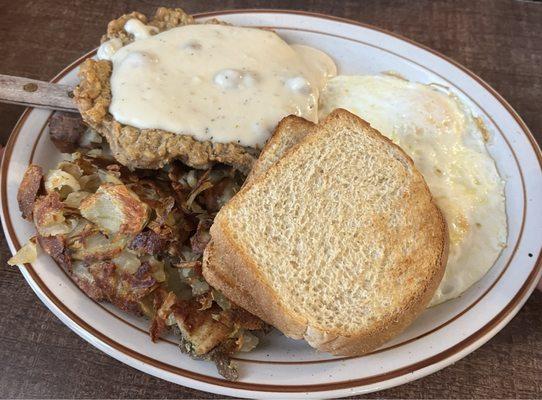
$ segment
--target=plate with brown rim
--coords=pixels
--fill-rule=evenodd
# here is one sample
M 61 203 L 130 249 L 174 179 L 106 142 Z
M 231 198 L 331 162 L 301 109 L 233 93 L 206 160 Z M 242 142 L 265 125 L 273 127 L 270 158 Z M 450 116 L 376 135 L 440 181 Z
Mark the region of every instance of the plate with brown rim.
M 494 336 L 518 311 L 531 293 L 542 273 L 541 261 L 542 203 L 542 153 L 525 124 L 507 102 L 486 83 L 464 67 L 428 48 L 378 28 L 329 16 L 301 12 L 270 10 L 240 10 L 199 14 L 198 19 L 218 18 L 236 25 L 272 28 L 288 42 L 311 45 L 330 54 L 337 64 L 341 74 L 375 74 L 387 71 L 397 72 L 409 80 L 446 86 L 472 109 L 473 114 L 482 118 L 492 136 L 487 147 L 506 183 L 505 187 L 508 239 L 506 247 L 489 272 L 478 282 L 458 298 L 428 309 L 401 335 L 374 352 L 360 357 L 335 357 L 317 352 L 301 342 L 288 339 L 276 332 L 270 333 L 255 351 L 237 357 L 241 378 L 235 382 L 227 381 L 218 375 L 214 366 L 209 363 L 193 360 L 179 352 L 173 336 L 153 344 L 147 336 L 147 321 L 126 314 L 108 305 L 96 303 L 86 296 L 46 254 L 40 254 L 36 262 L 21 267 L 21 271 L 31 287 L 52 312 L 74 331 L 93 345 L 126 364 L 163 379 L 200 390 L 239 397 L 268 397 L 281 398 L 304 397 L 338 397 L 380 390 L 412 381 L 441 369 L 470 353 Z M 16 200 L 17 189 L 26 167 L 32 162 L 51 169 L 60 159 L 60 154 L 48 139 L 47 126 L 50 110 L 26 110 L 11 134 L 2 165 L 0 189 L 3 227 L 11 250 L 15 253 L 34 233 L 33 225 L 21 219 Z M 76 84 L 78 66 L 85 58 L 94 56 L 93 50 L 67 67 L 54 78 L 54 82 Z

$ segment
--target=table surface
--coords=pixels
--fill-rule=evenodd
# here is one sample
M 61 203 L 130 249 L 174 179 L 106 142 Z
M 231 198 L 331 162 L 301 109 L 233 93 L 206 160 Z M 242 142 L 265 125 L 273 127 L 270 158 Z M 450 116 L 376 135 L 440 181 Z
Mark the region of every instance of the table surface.
M 177 1 L 108 1 L 10 0 L 0 0 L 0 73 L 48 80 L 66 65 L 97 45 L 108 21 L 133 9 L 149 14 L 159 5 L 183 7 L 189 12 L 242 8 L 275 8 L 308 10 L 362 21 L 406 36 L 457 60 L 483 78 L 507 99 L 523 118 L 540 143 L 542 139 L 542 115 L 540 99 L 542 91 L 542 3 L 530 1 L 362 1 L 302 0 L 246 1 L 235 0 Z M 5 264 L 10 255 L 3 235 L 0 250 L 2 261 L 0 271 L 0 398 L 215 398 L 220 397 L 172 384 L 144 374 L 113 359 L 96 349 L 69 330 L 38 300 L 17 270 Z M 542 398 L 542 292 L 535 292 L 520 312 L 499 334 L 478 350 L 450 367 L 418 381 L 374 394 L 368 397 L 408 398 Z M 11 130 L 22 111 L 20 107 L 0 104 L 0 143 L 5 144 Z

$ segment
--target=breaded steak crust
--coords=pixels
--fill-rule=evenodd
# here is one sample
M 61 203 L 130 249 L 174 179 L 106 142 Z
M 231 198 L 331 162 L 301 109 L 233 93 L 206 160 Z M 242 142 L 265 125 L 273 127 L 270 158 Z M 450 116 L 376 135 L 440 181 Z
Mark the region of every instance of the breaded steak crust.
M 208 168 L 213 162 L 221 162 L 235 167 L 245 174 L 249 172 L 258 154 L 259 150 L 232 143 L 223 144 L 206 141 L 199 141 L 188 135 L 177 134 L 157 129 L 141 129 L 118 122 L 109 112 L 111 97 L 110 79 L 112 71 L 112 63 L 107 60 L 88 59 L 81 65 L 79 73 L 80 83 L 74 91 L 76 103 L 85 122 L 106 138 L 116 159 L 121 163 L 131 168 L 139 168 L 158 169 L 174 159 L 179 159 L 186 164 L 194 168 Z M 148 25 L 156 27 L 161 32 L 179 26 L 195 23 L 192 17 L 180 9 L 171 9 L 160 7 L 150 20 L 143 14 L 136 12 L 124 15 L 108 24 L 107 33 L 102 38 L 102 42 L 116 38 L 127 44 L 133 41 L 133 36 L 124 30 L 124 24 L 130 19 L 135 18 Z M 214 20 L 210 23 L 219 23 Z

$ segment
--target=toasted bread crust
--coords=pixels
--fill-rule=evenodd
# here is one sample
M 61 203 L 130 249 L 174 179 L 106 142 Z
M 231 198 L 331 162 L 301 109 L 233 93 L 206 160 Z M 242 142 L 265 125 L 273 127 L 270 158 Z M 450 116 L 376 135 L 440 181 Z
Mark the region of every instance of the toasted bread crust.
M 242 308 L 259 317 L 269 324 L 274 326 L 288 336 L 294 339 L 303 339 L 306 325 L 306 320 L 300 320 L 282 306 L 275 293 L 265 282 L 257 271 L 257 267 L 242 251 L 231 239 L 230 236 L 221 231 L 221 225 L 215 223 L 211 228 L 211 235 L 213 239 L 205 249 L 203 261 L 203 275 L 208 283 L 221 291 L 228 298 Z M 248 274 L 243 267 L 248 267 Z M 260 316 L 265 315 L 266 319 Z
M 410 296 L 407 304 L 401 304 L 401 312 L 380 319 L 368 329 L 352 334 L 329 330 L 325 331 L 309 324 L 303 318 L 284 307 L 279 297 L 259 271 L 258 267 L 235 241 L 235 233 L 231 231 L 224 213 L 219 213 L 211 230 L 212 241 L 206 250 L 203 268 L 203 274 L 210 284 L 219 289 L 241 306 L 279 329 L 286 335 L 293 338 L 303 338 L 316 349 L 338 355 L 361 355 L 373 350 L 401 332 L 425 309 L 442 278 L 447 260 L 448 238 L 446 223 L 430 194 L 429 190 L 422 177 L 421 197 L 431 198 L 430 206 L 435 216 L 433 229 L 435 233 L 433 245 L 439 252 L 430 272 L 424 278 L 422 288 Z M 395 155 L 416 174 L 421 176 L 415 168 L 412 160 L 401 149 L 375 130 L 366 122 L 344 110 L 335 110 L 323 123 L 331 129 L 335 126 L 354 126 L 381 142 L 386 146 L 392 146 Z M 287 162 L 289 157 L 309 142 L 317 139 L 316 135 L 309 135 L 298 144 L 293 146 L 286 155 L 265 172 L 253 181 L 251 185 L 257 185 Z M 225 207 L 240 207 L 244 190 Z
M 281 120 L 275 129 L 271 138 L 267 141 L 258 158 L 254 164 L 250 173 L 245 181 L 245 186 L 262 174 L 284 155 L 290 148 L 301 140 L 315 128 L 315 124 L 303 118 L 293 115 L 289 115 Z

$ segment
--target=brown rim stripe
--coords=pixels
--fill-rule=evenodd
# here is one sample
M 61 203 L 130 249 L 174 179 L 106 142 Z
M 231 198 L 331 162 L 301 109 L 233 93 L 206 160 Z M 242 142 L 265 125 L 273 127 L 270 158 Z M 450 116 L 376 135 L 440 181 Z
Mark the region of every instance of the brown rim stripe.
M 113 347 L 122 352 L 156 367 L 165 369 L 167 371 L 177 373 L 183 376 L 222 386 L 250 390 L 285 392 L 295 392 L 311 390 L 320 391 L 347 388 L 378 382 L 400 376 L 425 367 L 448 358 L 481 338 L 501 321 L 519 304 L 530 287 L 534 283 L 534 279 L 540 270 L 541 252 L 533 269 L 522 287 L 506 307 L 486 325 L 466 339 L 445 351 L 413 365 L 379 375 L 362 379 L 328 384 L 297 386 L 288 386 L 266 385 L 237 382 L 233 383 L 195 373 L 162 363 L 139 354 L 109 339 L 82 321 L 69 310 L 67 316 L 75 323 L 100 339 L 106 344 Z M 504 106 L 523 129 L 533 148 L 541 164 L 542 157 L 539 147 L 524 123 L 507 102 L 486 83 L 464 67 L 442 55 L 424 46 L 390 32 L 354 21 L 312 13 L 281 10 L 234 10 L 226 12 L 214 12 L 199 14 L 198 17 L 204 17 L 236 13 L 258 12 L 279 13 L 294 13 L 347 23 L 360 26 L 382 32 L 405 41 L 441 57 L 465 72 L 487 89 Z M 14 140 L 10 137 L 2 165 L 2 180 L 1 195 L 3 203 L 7 205 L 5 187 L 8 161 L 13 150 Z M 63 307 L 55 302 L 56 298 L 47 287 L 39 287 L 59 309 L 63 311 Z M 26 110 L 14 128 L 14 133 L 18 131 L 28 116 L 30 110 Z M 37 279 L 38 286 L 41 282 L 30 266 L 26 266 L 32 277 Z M 7 225 L 10 236 L 13 241 L 13 228 Z M 59 79 L 67 73 L 66 69 L 54 79 Z
M 247 363 L 287 365 L 313 364 L 320 363 L 328 363 L 360 358 L 394 349 L 410 343 L 433 333 L 443 328 L 462 316 L 471 309 L 487 295 L 498 282 L 507 270 L 516 252 L 522 236 L 523 229 L 525 222 L 526 196 L 524 181 L 523 172 L 519 164 L 517 157 L 505 135 L 489 114 L 473 99 L 466 93 L 461 90 L 459 91 L 483 111 L 497 129 L 509 148 L 514 158 L 521 176 L 524 203 L 522 221 L 519 235 L 512 252 L 500 274 L 487 290 L 468 306 L 453 317 L 436 327 L 417 336 L 391 346 L 381 348 L 367 354 L 361 356 L 337 357 L 330 359 L 325 359 L 289 362 L 289 361 L 256 360 L 247 358 L 233 357 L 235 360 Z M 438 76 L 452 86 L 454 85 L 445 77 L 433 71 L 418 63 L 391 51 L 375 45 L 362 41 L 338 35 L 312 30 L 286 27 L 272 26 L 267 26 L 262 28 L 290 30 L 307 32 L 336 37 L 373 47 L 401 58 L 420 66 L 422 68 L 428 70 Z M 101 303 L 95 302 L 101 309 L 133 328 L 143 333 L 147 332 L 104 307 Z M 47 123 L 45 123 L 41 130 L 33 147 L 30 162 L 33 162 L 33 155 L 39 140 Z M 167 339 L 160 339 L 175 346 L 176 343 Z M 68 67 L 67 73 L 78 65 L 73 64 Z M 86 55 L 89 57 L 95 54 L 95 49 Z
M 75 322 L 83 329 L 100 339 L 106 344 L 130 356 L 153 366 L 178 375 L 208 383 L 231 388 L 272 392 L 291 392 L 324 391 L 338 389 L 350 388 L 379 382 L 398 377 L 432 365 L 454 355 L 483 337 L 489 331 L 501 322 L 510 312 L 501 312 L 483 327 L 475 333 L 459 343 L 440 353 L 416 363 L 399 369 L 361 379 L 337 382 L 329 384 L 301 385 L 276 385 L 245 382 L 231 382 L 186 370 L 164 363 L 160 362 L 129 349 L 105 336 L 83 321 Z M 536 267 L 531 273 L 519 292 L 514 297 L 505 309 L 513 308 L 520 303 L 525 291 L 533 284 L 537 274 Z M 43 292 L 48 296 L 53 295 L 46 286 L 42 286 L 42 282 L 38 278 L 37 282 Z M 541 265 L 542 257 L 538 257 L 537 265 Z M 34 279 L 35 271 L 29 270 Z M 56 302 L 56 306 L 62 309 Z M 70 309 L 65 309 L 70 313 Z
M 468 306 L 451 318 L 436 327 L 417 336 L 391 346 L 380 348 L 374 351 L 361 356 L 337 357 L 329 359 L 324 359 L 300 361 L 286 361 L 256 360 L 248 358 L 232 357 L 234 360 L 246 363 L 261 364 L 292 365 L 297 365 L 338 362 L 353 359 L 361 358 L 394 349 L 413 342 L 431 334 L 443 328 L 459 318 L 471 309 L 485 297 L 500 280 L 508 268 L 516 252 L 522 236 L 523 229 L 525 222 L 526 196 L 523 173 L 518 161 L 517 157 L 508 140 L 500 128 L 482 107 L 466 93 L 460 90 L 461 93 L 467 97 L 482 110 L 495 126 L 506 143 L 512 153 L 521 176 L 524 203 L 522 221 L 519 235 L 512 252 L 507 261 L 502 271 L 488 289 Z M 295 28 L 271 26 L 267 26 L 263 28 L 290 30 L 307 32 L 336 37 L 374 47 L 416 64 L 427 70 L 424 66 L 388 50 L 366 42 L 345 37 L 313 30 Z M 148 332 L 111 311 L 98 302 L 94 301 L 95 304 L 110 315 L 136 330 L 143 333 L 148 334 Z M 49 120 L 49 117 L 42 127 L 35 141 L 31 152 L 30 163 L 32 163 L 36 148 Z M 68 73 L 79 65 L 76 61 L 66 68 L 65 74 Z M 159 340 L 176 346 L 177 343 L 168 339 L 160 338 Z M 433 71 L 430 71 L 453 86 L 451 82 L 441 75 Z M 86 54 L 87 58 L 93 56 L 97 50 L 94 50 Z M 63 269 L 60 270 L 70 279 Z M 78 288 L 85 296 L 84 292 Z

